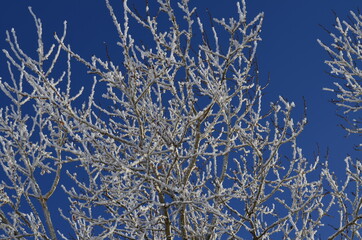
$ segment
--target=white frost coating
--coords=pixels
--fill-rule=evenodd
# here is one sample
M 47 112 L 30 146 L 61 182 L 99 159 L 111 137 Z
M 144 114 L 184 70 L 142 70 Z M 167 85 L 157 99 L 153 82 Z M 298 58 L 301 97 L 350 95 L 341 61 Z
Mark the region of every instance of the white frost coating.
M 21 236 L 42 239 L 57 239 L 68 235 L 68 231 L 78 239 L 242 239 L 317 239 L 324 218 L 336 204 L 344 221 L 332 235 L 349 225 L 348 233 L 357 232 L 360 221 L 352 216 L 359 216 L 358 200 L 355 214 L 348 214 L 343 208 L 343 200 L 349 193 L 349 183 L 359 184 L 361 164 L 355 164 L 350 158 L 346 159 L 347 180 L 340 185 L 325 163 L 322 172 L 318 172 L 319 161 L 306 160 L 296 141 L 306 123 L 306 118 L 296 121 L 292 119 L 292 110 L 296 105 L 280 97 L 278 103 L 270 104 L 270 110 L 263 103 L 263 89 L 255 79 L 255 59 L 263 18 L 262 12 L 248 22 L 245 1 L 237 2 L 237 18 L 214 19 L 212 24 L 196 16 L 195 9 L 189 9 L 188 1 L 159 0 L 150 8 L 146 0 L 145 12 L 132 10 L 133 1 L 123 1 L 123 15 L 113 9 L 109 1 L 105 1 L 119 37 L 118 44 L 121 49 L 109 60 L 93 56 L 89 61 L 76 54 L 65 42 L 66 23 L 63 36 L 55 35 L 54 43 L 49 50 L 43 45 L 41 21 L 33 14 L 38 36 L 36 60 L 25 53 L 18 42 L 15 30 L 7 33 L 9 50 L 3 50 L 9 62 L 10 78 L 0 79 L 0 87 L 3 98 L 7 97 L 11 104 L 0 111 L 0 167 L 5 179 L 0 185 L 0 238 L 17 239 Z M 93 84 L 85 83 L 79 89 L 72 74 L 74 59 L 85 65 Z M 69 207 L 61 208 L 60 215 L 67 221 L 60 227 L 49 207 L 62 200 L 69 201 Z M 335 84 L 336 90 L 345 99 L 351 99 L 344 84 Z M 358 83 L 353 80 L 353 73 L 346 76 L 348 87 L 358 89 Z M 140 40 L 132 31 L 147 31 Z M 336 53 L 335 57 L 349 57 L 353 55 Z M 334 68 L 335 74 L 343 74 L 342 69 Z M 62 199 L 52 195 L 60 192 L 64 194 Z M 338 22 L 337 26 L 340 30 L 345 23 Z M 344 32 L 349 33 L 354 28 L 348 27 Z M 343 37 L 338 37 L 336 43 L 343 41 Z M 169 19 L 158 24 L 159 19 Z
M 331 37 L 334 43 L 328 45 L 319 40 L 318 42 L 328 53 L 331 58 L 325 62 L 330 68 L 332 74 L 338 77 L 339 81 L 334 82 L 334 88 L 323 88 L 323 90 L 333 92 L 335 93 L 335 101 L 336 105 L 343 109 L 347 120 L 346 124 L 343 124 L 343 128 L 350 133 L 362 134 L 361 122 L 351 122 L 348 120 L 356 117 L 360 119 L 362 96 L 361 74 L 360 63 L 362 55 L 360 41 L 362 34 L 361 25 L 362 27 L 362 17 L 351 11 L 350 14 L 350 21 L 341 21 L 338 17 L 336 20 L 335 31 L 330 34 Z

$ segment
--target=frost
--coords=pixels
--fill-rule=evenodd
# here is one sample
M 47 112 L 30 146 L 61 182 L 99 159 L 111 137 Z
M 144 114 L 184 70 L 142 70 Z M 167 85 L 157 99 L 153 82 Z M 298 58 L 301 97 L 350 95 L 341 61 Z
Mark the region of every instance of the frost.
M 55 35 L 54 43 L 48 48 L 43 44 L 42 23 L 32 11 L 38 37 L 36 57 L 22 50 L 15 31 L 6 32 L 10 50 L 3 50 L 8 61 L 9 77 L 1 79 L 0 86 L 3 95 L 11 104 L 0 111 L 0 169 L 5 179 L 0 185 L 0 238 L 9 239 L 27 238 L 42 239 L 67 238 L 69 230 L 78 239 L 242 239 L 314 239 L 319 237 L 319 229 L 323 224 L 324 217 L 339 211 L 341 223 L 331 231 L 321 231 L 337 235 L 356 234 L 359 230 L 361 164 L 346 157 L 346 180 L 336 179 L 326 164 L 306 158 L 296 142 L 308 120 L 304 117 L 298 120 L 293 119 L 294 102 L 289 102 L 281 96 L 276 103 L 264 104 L 262 87 L 256 75 L 260 73 L 255 64 L 263 17 L 262 13 L 248 21 L 245 0 L 236 4 L 236 18 L 206 19 L 197 16 L 194 8 L 190 9 L 188 0 L 171 1 L 159 0 L 151 5 L 146 1 L 145 11 L 135 11 L 132 0 L 123 1 L 123 12 L 115 12 L 109 0 L 105 2 L 118 35 L 119 54 L 105 59 L 93 55 L 89 61 L 73 51 L 66 41 L 66 22 L 62 36 Z M 350 108 L 351 112 L 360 109 L 352 104 L 359 96 L 360 84 L 354 78 L 359 70 L 354 66 L 353 73 L 347 74 L 341 66 L 347 67 L 352 53 L 332 53 L 338 61 L 329 62 L 335 74 L 345 74 L 346 84 L 334 84 L 341 107 Z M 94 83 L 77 88 L 79 81 L 72 73 L 77 71 L 74 59 L 84 65 Z M 339 21 L 336 26 L 343 34 L 335 39 L 337 45 L 346 40 L 344 36 L 352 32 L 359 34 L 356 28 Z M 351 195 L 351 185 L 356 186 L 355 199 L 345 206 L 345 198 Z M 54 204 L 61 206 L 58 212 L 52 212 Z M 59 227 L 58 214 L 65 219 Z M 142 37 L 130 34 L 142 30 Z M 359 125 L 359 117 L 354 117 L 353 124 Z M 64 201 L 69 204 L 57 204 Z

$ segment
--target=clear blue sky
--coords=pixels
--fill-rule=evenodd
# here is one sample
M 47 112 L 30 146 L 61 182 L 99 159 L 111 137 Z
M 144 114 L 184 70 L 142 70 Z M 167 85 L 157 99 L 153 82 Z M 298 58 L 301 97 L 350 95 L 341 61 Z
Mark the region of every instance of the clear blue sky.
M 330 93 L 322 91 L 322 87 L 332 87 L 332 78 L 324 72 L 330 70 L 323 62 L 328 57 L 324 50 L 319 46 L 316 40 L 318 38 L 325 42 L 330 42 L 329 36 L 319 25 L 323 25 L 329 29 L 333 29 L 334 18 L 333 11 L 341 18 L 346 19 L 350 10 L 357 10 L 361 5 L 359 0 L 305 0 L 301 1 L 291 0 L 250 0 L 246 3 L 250 19 L 260 12 L 266 13 L 261 35 L 263 40 L 260 44 L 257 54 L 261 81 L 265 83 L 270 73 L 270 85 L 265 91 L 265 104 L 271 101 L 276 101 L 280 95 L 296 103 L 297 107 L 295 118 L 302 117 L 303 105 L 302 97 L 305 97 L 308 109 L 307 113 L 309 123 L 298 141 L 307 156 L 312 157 L 318 143 L 323 155 L 329 146 L 331 167 L 337 169 L 344 164 L 343 159 L 348 154 L 358 156 L 353 150 L 353 144 L 357 144 L 356 137 L 345 138 L 345 132 L 336 125 L 343 121 L 335 115 L 336 107 L 328 101 L 334 96 Z M 54 31 L 61 33 L 64 19 L 68 21 L 68 35 L 66 42 L 71 44 L 73 50 L 88 59 L 94 54 L 105 58 L 105 48 L 103 42 L 107 42 L 111 50 L 115 49 L 115 41 L 116 33 L 103 0 L 0 0 L 0 49 L 7 47 L 5 40 L 5 30 L 15 28 L 19 38 L 25 49 L 35 51 L 36 47 L 36 35 L 32 17 L 29 13 L 27 7 L 32 6 L 35 13 L 42 19 L 45 37 L 52 38 Z M 198 5 L 198 12 L 205 13 L 207 7 L 214 17 L 228 17 L 235 14 L 235 0 L 194 0 L 194 5 Z M 5 79 L 7 75 L 4 54 L 0 54 L 0 76 Z M 121 4 L 122 0 L 111 0 L 116 10 Z M 110 52 L 111 57 L 117 58 L 117 53 Z M 136 0 L 138 4 L 145 0 Z

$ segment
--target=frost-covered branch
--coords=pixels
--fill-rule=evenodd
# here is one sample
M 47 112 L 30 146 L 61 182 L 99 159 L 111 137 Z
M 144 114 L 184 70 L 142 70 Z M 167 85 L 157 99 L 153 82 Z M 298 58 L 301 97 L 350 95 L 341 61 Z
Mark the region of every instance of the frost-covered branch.
M 334 89 L 326 88 L 324 89 L 335 93 L 337 98 L 335 101 L 337 106 L 341 107 L 345 111 L 342 113 L 350 116 L 346 118 L 349 126 L 344 127 L 347 132 L 361 134 L 362 132 L 361 124 L 362 94 L 362 88 L 361 81 L 362 73 L 361 68 L 362 52 L 362 45 L 360 41 L 362 37 L 362 33 L 361 29 L 362 25 L 362 16 L 351 11 L 352 22 L 343 21 L 337 18 L 335 28 L 337 33 L 329 33 L 333 40 L 333 43 L 329 45 L 318 40 L 319 44 L 329 53 L 331 60 L 327 60 L 326 63 L 331 69 L 331 74 L 342 80 L 334 83 L 335 87 Z

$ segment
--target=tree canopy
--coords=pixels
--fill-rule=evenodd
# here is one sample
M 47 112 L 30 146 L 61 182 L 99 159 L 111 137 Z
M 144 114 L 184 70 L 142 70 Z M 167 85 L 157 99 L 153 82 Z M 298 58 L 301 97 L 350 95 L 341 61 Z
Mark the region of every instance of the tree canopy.
M 8 62 L 9 77 L 0 80 L 1 97 L 8 99 L 9 105 L 1 109 L 0 120 L 0 235 L 1 239 L 258 239 L 314 239 L 322 235 L 324 239 L 361 239 L 361 164 L 358 158 L 345 157 L 347 179 L 342 181 L 329 168 L 328 161 L 319 158 L 307 159 L 296 141 L 307 123 L 306 116 L 294 121 L 293 109 L 300 107 L 280 96 L 277 102 L 270 103 L 263 101 L 263 93 L 266 86 L 259 78 L 256 56 L 264 15 L 247 16 L 245 0 L 236 3 L 236 17 L 227 19 L 201 19 L 188 0 L 159 0 L 155 3 L 145 2 L 144 10 L 138 11 L 128 6 L 130 1 L 123 1 L 123 13 L 114 10 L 109 0 L 104 0 L 118 36 L 118 45 L 121 50 L 117 60 L 94 56 L 88 59 L 73 51 L 66 39 L 67 25 L 65 21 L 63 33 L 54 33 L 54 44 L 48 48 L 44 45 L 42 22 L 29 7 L 35 23 L 38 38 L 36 56 L 23 50 L 14 29 L 7 33 L 8 48 L 3 50 Z M 362 17 L 352 12 L 353 23 L 337 20 L 336 31 L 330 33 L 334 44 L 319 43 L 332 58 L 325 62 L 331 67 L 331 74 L 338 76 L 333 88 L 325 88 L 336 94 L 336 105 L 345 109 L 343 114 L 348 124 L 343 126 L 350 134 L 361 134 L 360 117 L 362 89 L 360 63 L 361 57 Z M 75 91 L 73 74 L 76 60 L 86 69 L 88 79 L 79 90 Z M 49 209 L 49 202 L 68 201 L 56 211 Z M 135 28 L 141 28 L 145 35 L 138 38 L 132 33 Z M 60 191 L 61 200 L 54 195 Z

